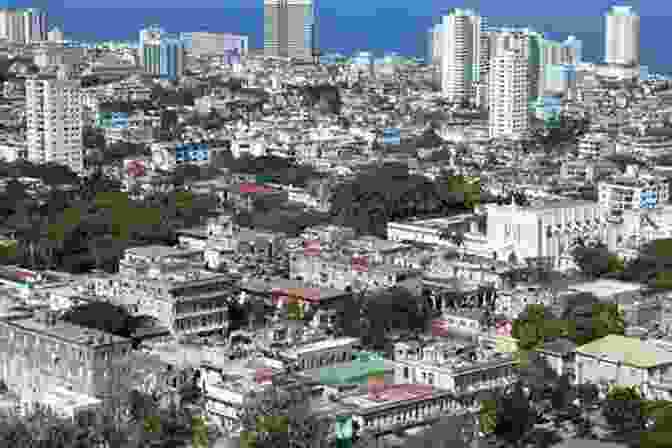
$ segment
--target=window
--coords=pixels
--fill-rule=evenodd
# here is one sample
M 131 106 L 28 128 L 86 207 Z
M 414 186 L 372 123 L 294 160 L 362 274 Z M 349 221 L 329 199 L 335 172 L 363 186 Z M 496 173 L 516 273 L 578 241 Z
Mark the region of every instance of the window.
M 403 373 L 404 379 L 409 379 L 410 376 L 409 372 L 409 368 L 408 367 L 404 367 L 403 369 Z

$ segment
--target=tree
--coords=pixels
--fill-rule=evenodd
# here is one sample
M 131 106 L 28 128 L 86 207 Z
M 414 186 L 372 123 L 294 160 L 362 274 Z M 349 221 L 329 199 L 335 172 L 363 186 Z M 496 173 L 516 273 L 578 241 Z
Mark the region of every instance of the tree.
M 570 323 L 568 335 L 576 345 L 583 345 L 595 340 L 611 334 L 616 334 L 621 335 L 625 334 L 625 322 L 623 314 L 616 303 L 601 302 L 591 295 L 580 294 L 578 299 L 569 299 L 571 300 L 562 316 Z
M 577 385 L 577 395 L 581 403 L 584 408 L 589 407 L 597 403 L 599 398 L 599 388 L 596 384 L 587 382 Z
M 647 414 L 653 418 L 653 426 L 641 434 L 639 444 L 639 448 L 668 448 L 672 447 L 672 407 L 670 402 L 664 402 L 662 403 L 656 403 L 656 409 Z
M 550 309 L 542 304 L 528 304 L 522 313 L 513 321 L 512 328 L 512 336 L 518 340 L 518 345 L 521 350 L 530 350 L 535 348 L 545 341 L 559 337 L 567 334 L 567 325 L 565 321 L 555 318 Z
M 497 421 L 495 425 L 494 434 L 499 438 L 515 446 L 523 446 L 525 440 L 533 428 L 537 420 L 537 413 L 532 407 L 524 391 L 522 383 L 516 383 L 498 402 L 497 417 Z
M 616 268 L 620 266 L 612 259 L 610 266 L 610 257 L 613 257 L 606 246 L 599 244 L 592 246 L 588 246 L 578 245 L 572 250 L 572 254 L 574 261 L 581 271 L 591 278 L 596 278 L 610 272 L 610 268 Z
M 608 393 L 602 405 L 602 413 L 606 421 L 617 434 L 624 434 L 630 432 L 643 430 L 645 425 L 644 402 L 640 394 L 636 388 L 632 387 L 624 387 L 614 386 Z
M 574 392 L 571 380 L 568 374 L 564 374 L 559 377 L 558 381 L 555 385 L 551 398 L 552 407 L 556 410 L 564 410 L 568 408 L 574 399 Z
M 273 448 L 281 446 L 289 448 L 326 446 L 327 436 L 330 430 L 330 423 L 311 412 L 307 389 L 303 387 L 290 391 L 283 390 L 278 385 L 274 384 L 264 391 L 250 394 L 246 399 L 240 412 L 241 440 L 245 446 L 252 448 Z
M 557 372 L 553 369 L 548 361 L 538 353 L 534 351 L 520 351 L 519 356 L 518 374 L 520 382 L 525 386 L 529 388 L 531 400 L 536 403 L 540 402 L 546 398 L 549 390 L 557 384 L 559 378 Z

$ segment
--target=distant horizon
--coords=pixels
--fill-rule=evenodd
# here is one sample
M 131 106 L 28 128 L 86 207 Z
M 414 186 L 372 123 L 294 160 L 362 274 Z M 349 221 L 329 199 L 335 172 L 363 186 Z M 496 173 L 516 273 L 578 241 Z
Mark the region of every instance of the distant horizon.
M 70 7 L 46 8 L 50 18 L 49 27 L 58 26 L 68 39 L 93 42 L 108 41 L 137 41 L 139 29 L 157 23 L 172 33 L 199 31 L 224 32 L 248 35 L 251 50 L 263 49 L 263 10 L 262 6 L 179 8 L 136 8 Z M 356 15 L 349 15 L 340 8 L 320 7 L 318 16 L 320 49 L 325 53 L 337 52 L 349 55 L 359 51 L 370 51 L 377 55 L 392 51 L 408 57 L 425 57 L 427 29 L 440 21 L 441 14 L 450 8 L 431 8 L 438 13 L 430 15 L 414 14 L 403 8 L 391 7 L 374 9 L 376 14 L 367 14 L 367 9 Z M 477 8 L 488 20 L 490 26 L 528 27 L 548 35 L 555 40 L 564 40 L 571 34 L 584 42 L 583 59 L 587 62 L 601 63 L 604 58 L 604 19 L 602 15 L 588 16 L 536 16 L 486 15 L 488 8 Z M 669 17 L 642 16 L 641 53 L 642 65 L 647 65 L 651 73 L 672 73 L 672 61 L 660 61 L 660 55 L 668 54 L 664 39 L 669 25 Z

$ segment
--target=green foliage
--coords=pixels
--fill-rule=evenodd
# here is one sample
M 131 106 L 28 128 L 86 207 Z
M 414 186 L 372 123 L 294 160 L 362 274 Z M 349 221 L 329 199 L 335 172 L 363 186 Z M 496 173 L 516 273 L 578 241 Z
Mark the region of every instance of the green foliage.
M 193 433 L 192 442 L 193 448 L 207 448 L 209 443 L 208 432 L 206 423 L 202 417 L 192 417 L 192 423 L 191 428 Z
M 612 387 L 602 405 L 602 413 L 605 419 L 614 431 L 623 434 L 628 432 L 642 430 L 645 422 L 645 408 L 643 399 L 637 389 L 633 387 L 621 387 L 616 386 Z
M 592 383 L 582 383 L 577 386 L 577 395 L 579 399 L 584 406 L 589 406 L 597 403 L 599 396 L 599 389 L 597 385 Z
M 590 246 L 578 245 L 573 249 L 572 254 L 575 262 L 581 271 L 594 278 L 599 277 L 610 272 L 622 272 L 624 268 L 624 263 L 620 258 L 610 253 L 607 246 L 601 245 Z
M 106 302 L 93 301 L 95 302 L 86 303 L 70 309 L 63 315 L 63 319 L 72 323 L 86 327 L 96 329 L 123 337 L 130 338 L 136 330 L 140 320 L 132 316 L 127 313 L 124 308 L 116 306 Z
M 486 399 L 481 402 L 481 408 L 479 412 L 479 424 L 481 432 L 486 435 L 491 434 L 495 431 L 497 420 L 497 399 Z
M 525 438 L 533 428 L 538 416 L 526 396 L 521 383 L 516 383 L 511 390 L 498 400 L 497 415 L 497 420 L 494 432 L 499 438 L 513 444 Z
M 513 321 L 512 328 L 512 337 L 518 339 L 518 345 L 521 350 L 531 350 L 537 347 L 545 341 L 566 335 L 568 332 L 568 327 L 567 322 L 554 317 L 550 310 L 541 304 L 529 304 L 521 314 Z
M 612 273 L 617 272 L 623 272 L 625 268 L 624 260 L 620 257 L 615 255 L 610 255 L 608 258 L 608 264 L 607 268 L 608 272 Z

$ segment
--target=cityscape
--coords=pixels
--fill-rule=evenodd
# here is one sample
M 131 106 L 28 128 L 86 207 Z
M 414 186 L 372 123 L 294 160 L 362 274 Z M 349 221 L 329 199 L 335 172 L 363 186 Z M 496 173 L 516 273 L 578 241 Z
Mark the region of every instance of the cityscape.
M 139 26 L 133 40 L 76 39 L 69 14 L 57 18 L 49 8 L 0 7 L 0 448 L 671 448 L 672 436 L 672 78 L 660 71 L 640 30 L 650 20 L 633 5 L 613 5 L 602 12 L 601 54 L 596 57 L 582 31 L 552 34 L 529 25 L 504 26 L 487 11 L 457 4 L 436 10 L 430 26 L 413 38 L 422 43 L 422 55 L 377 48 L 343 51 L 347 35 L 374 34 L 337 17 L 344 42 L 334 49 L 323 31 L 323 14 L 316 0 L 256 0 L 254 7 L 263 10 L 253 33 L 165 26 L 159 20 Z M 410 35 L 417 24 L 403 30 L 389 23 L 385 33 Z M 100 13 L 101 30 L 114 20 Z

